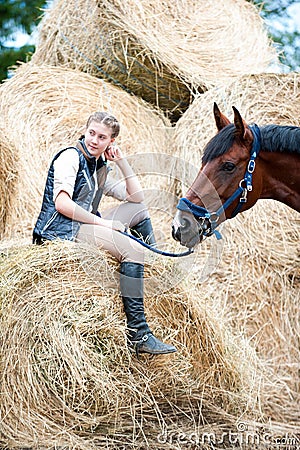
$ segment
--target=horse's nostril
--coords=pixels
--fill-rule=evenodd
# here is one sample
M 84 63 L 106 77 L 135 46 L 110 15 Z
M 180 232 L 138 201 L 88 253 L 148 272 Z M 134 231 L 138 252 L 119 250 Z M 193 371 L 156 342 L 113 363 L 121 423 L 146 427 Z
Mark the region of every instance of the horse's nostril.
M 190 223 L 188 219 L 184 218 L 183 218 L 181 223 L 181 227 L 184 228 L 188 228 L 190 225 Z
M 180 228 L 184 231 L 187 232 L 195 226 L 195 221 L 192 221 L 188 218 L 182 218 L 181 220 L 181 224 Z
M 177 228 L 176 231 L 174 226 L 172 226 L 172 236 L 174 240 L 180 241 L 181 239 L 181 235 L 180 228 Z

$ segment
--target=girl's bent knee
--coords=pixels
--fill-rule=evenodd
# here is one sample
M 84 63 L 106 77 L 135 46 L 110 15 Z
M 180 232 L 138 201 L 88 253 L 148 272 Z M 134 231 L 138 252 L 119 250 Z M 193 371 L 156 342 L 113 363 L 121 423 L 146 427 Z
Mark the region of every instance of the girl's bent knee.
M 126 246 L 126 248 L 124 256 L 124 261 L 128 261 L 137 263 L 144 264 L 144 250 L 142 246 L 129 238 L 127 238 L 130 242 L 129 241 L 129 246 Z

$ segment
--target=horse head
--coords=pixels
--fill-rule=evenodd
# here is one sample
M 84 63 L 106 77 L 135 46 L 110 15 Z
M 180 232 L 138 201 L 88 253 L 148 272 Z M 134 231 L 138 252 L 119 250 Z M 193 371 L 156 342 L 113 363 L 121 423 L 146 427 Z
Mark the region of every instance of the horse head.
M 255 166 L 255 160 L 260 148 L 260 132 L 257 125 L 249 126 L 241 116 L 238 110 L 233 106 L 234 120 L 233 124 L 219 109 L 215 102 L 214 107 L 214 116 L 218 132 L 208 143 L 204 149 L 201 168 L 195 180 L 184 198 L 179 200 L 178 209 L 172 224 L 172 234 L 174 239 L 180 241 L 182 245 L 192 248 L 206 237 L 216 232 L 216 227 L 225 220 L 233 217 L 242 209 L 248 209 L 258 200 L 261 188 L 261 175 L 257 169 L 255 173 L 255 189 L 252 188 L 252 177 Z

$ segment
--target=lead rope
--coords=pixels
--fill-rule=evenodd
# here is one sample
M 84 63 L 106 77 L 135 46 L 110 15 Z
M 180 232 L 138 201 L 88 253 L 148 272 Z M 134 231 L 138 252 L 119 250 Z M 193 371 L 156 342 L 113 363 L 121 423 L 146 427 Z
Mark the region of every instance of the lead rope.
M 159 254 L 163 256 L 172 257 L 182 257 L 187 256 L 194 252 L 194 249 L 188 249 L 187 251 L 180 253 L 172 253 L 157 249 L 157 248 L 150 245 L 138 238 L 126 232 L 118 231 L 122 234 L 128 237 L 137 242 L 146 248 L 150 250 L 155 253 Z

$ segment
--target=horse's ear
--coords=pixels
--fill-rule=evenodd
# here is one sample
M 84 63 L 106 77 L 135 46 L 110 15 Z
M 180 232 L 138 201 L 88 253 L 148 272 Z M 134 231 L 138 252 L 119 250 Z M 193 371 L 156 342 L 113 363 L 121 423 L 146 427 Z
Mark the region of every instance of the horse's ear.
M 246 129 L 247 125 L 245 121 L 242 118 L 238 110 L 233 105 L 234 117 L 234 124 L 236 128 L 236 135 L 243 139 L 245 139 L 246 135 Z
M 214 103 L 214 107 L 213 110 L 216 124 L 218 131 L 220 131 L 226 126 L 230 124 L 230 120 L 223 114 L 221 112 L 218 107 L 216 103 Z

